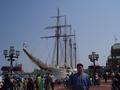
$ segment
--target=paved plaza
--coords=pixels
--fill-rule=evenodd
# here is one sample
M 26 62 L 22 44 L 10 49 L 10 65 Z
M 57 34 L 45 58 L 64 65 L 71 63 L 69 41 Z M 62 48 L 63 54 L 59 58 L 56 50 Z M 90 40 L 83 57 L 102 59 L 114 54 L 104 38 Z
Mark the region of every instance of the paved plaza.
M 105 80 L 101 80 L 101 84 L 100 85 L 92 86 L 91 85 L 90 90 L 111 90 L 111 80 L 107 80 L 109 81 L 106 83 L 103 81 Z M 64 85 L 62 83 L 61 85 L 57 85 L 55 86 L 55 90 L 70 90 L 65 88 L 64 89 Z
M 106 82 L 105 84 L 104 80 L 102 80 L 100 85 L 92 86 L 91 85 L 90 90 L 111 90 L 111 80 L 108 80 L 107 84 Z

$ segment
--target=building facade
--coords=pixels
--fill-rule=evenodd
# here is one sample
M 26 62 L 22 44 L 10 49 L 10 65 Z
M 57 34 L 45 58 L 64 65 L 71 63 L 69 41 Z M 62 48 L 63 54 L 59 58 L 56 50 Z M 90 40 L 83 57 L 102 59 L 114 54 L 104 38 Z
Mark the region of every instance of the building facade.
M 111 52 L 107 59 L 106 65 L 106 69 L 109 71 L 114 72 L 118 71 L 116 72 L 120 72 L 120 43 L 115 43 L 115 44 L 111 46 Z

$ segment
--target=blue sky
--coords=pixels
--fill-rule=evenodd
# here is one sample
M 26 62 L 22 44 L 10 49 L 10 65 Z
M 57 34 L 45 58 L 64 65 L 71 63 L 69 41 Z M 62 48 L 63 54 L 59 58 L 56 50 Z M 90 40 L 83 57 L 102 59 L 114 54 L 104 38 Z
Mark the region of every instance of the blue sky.
M 52 34 L 51 30 L 46 30 L 45 27 L 50 26 L 55 24 L 55 22 L 49 17 L 54 16 L 57 14 L 57 8 L 61 9 L 60 10 L 60 14 L 62 15 L 66 15 L 67 17 L 67 22 L 72 25 L 72 29 L 76 31 L 77 48 L 78 62 L 82 62 L 84 64 L 85 68 L 92 63 L 88 60 L 88 55 L 93 51 L 94 51 L 99 54 L 99 60 L 97 64 L 105 65 L 105 63 L 110 52 L 111 45 L 113 45 L 115 41 L 115 37 L 117 38 L 119 43 L 120 37 L 120 6 L 120 1 L 118 0 L 0 0 L 0 43 L 1 41 L 0 48 L 0 66 L 7 65 L 9 65 L 9 61 L 5 60 L 3 53 L 2 55 L 4 49 L 9 49 L 10 46 L 15 46 L 16 49 L 21 51 L 20 56 L 17 62 L 23 64 L 23 67 L 25 71 L 31 71 L 36 67 L 28 58 L 23 52 L 22 49 L 22 44 L 25 40 L 27 42 L 28 48 L 31 53 L 45 62 L 50 62 L 49 57 L 50 50 L 48 49 L 49 47 L 48 43 L 51 43 L 51 40 L 44 40 L 39 38 L 42 36 L 48 36 Z

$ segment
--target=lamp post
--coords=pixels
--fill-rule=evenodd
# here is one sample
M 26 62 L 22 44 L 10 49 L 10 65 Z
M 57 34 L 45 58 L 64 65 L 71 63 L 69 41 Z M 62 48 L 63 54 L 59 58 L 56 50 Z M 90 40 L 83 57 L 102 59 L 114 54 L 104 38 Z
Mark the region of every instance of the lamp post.
M 97 52 L 92 52 L 92 54 L 88 55 L 88 59 L 89 58 L 92 63 L 93 61 L 94 68 L 93 77 L 94 75 L 94 80 L 95 80 L 96 70 L 95 65 L 95 61 L 98 61 L 99 55 L 95 53 Z M 95 81 L 94 83 L 95 86 Z
M 20 53 L 20 51 L 14 49 L 14 46 L 10 46 L 10 49 L 8 50 L 4 50 L 3 53 L 5 57 L 5 59 L 6 57 L 9 62 L 10 60 L 10 74 L 12 77 L 13 67 L 13 61 L 15 61 L 15 57 L 17 59 L 19 57 Z

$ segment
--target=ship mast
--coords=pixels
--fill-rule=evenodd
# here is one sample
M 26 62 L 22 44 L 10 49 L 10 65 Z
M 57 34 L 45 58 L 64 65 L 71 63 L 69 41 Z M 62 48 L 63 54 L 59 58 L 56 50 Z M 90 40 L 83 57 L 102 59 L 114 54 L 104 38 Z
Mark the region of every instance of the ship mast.
M 65 61 L 64 59 L 65 63 L 65 69 L 67 66 L 67 52 L 66 54 L 67 48 L 66 49 L 67 45 L 66 47 L 67 43 L 67 38 L 75 35 L 71 35 L 71 25 L 69 25 L 70 29 L 70 35 L 67 35 L 66 32 L 66 26 L 65 28 L 65 32 L 63 38 L 64 36 L 65 49 Z M 70 62 L 72 61 L 72 54 L 70 53 Z M 67 24 L 66 19 L 66 15 L 65 18 L 65 27 Z M 70 52 L 73 51 L 71 49 L 73 48 L 70 47 Z M 72 68 L 72 65 L 70 63 L 71 68 Z
M 77 67 L 76 54 L 76 39 L 74 35 L 74 41 L 73 45 L 74 51 L 75 63 L 75 69 Z M 75 33 L 74 34 L 75 36 Z
M 72 59 L 73 61 L 72 54 L 72 41 L 71 36 L 69 40 L 70 50 L 70 64 L 71 68 L 73 68 L 73 64 Z M 70 28 L 70 36 L 71 34 L 71 26 Z
M 64 36 L 66 37 L 64 37 L 65 49 L 65 61 L 64 59 L 65 63 L 65 67 L 66 69 L 67 61 L 66 54 L 66 50 L 67 38 L 66 31 L 66 27 L 65 27 L 65 31 Z M 66 15 L 65 17 L 65 24 L 66 26 Z
M 70 27 L 72 25 L 65 25 L 67 24 L 63 25 L 60 25 L 60 18 L 65 16 L 60 16 L 59 11 L 59 7 L 57 11 L 57 16 L 53 16 L 54 19 L 55 17 L 57 21 L 57 25 L 55 26 L 46 27 L 46 29 L 55 29 L 55 35 L 53 36 L 41 37 L 42 38 L 56 38 L 56 40 L 57 44 L 56 42 L 57 46 L 56 44 L 57 50 L 56 59 L 57 63 L 56 61 L 56 66 L 59 66 L 59 45 L 60 37 L 66 37 L 66 35 L 61 35 L 61 33 L 60 33 L 62 28 Z M 66 63 L 66 60 L 65 61 Z

